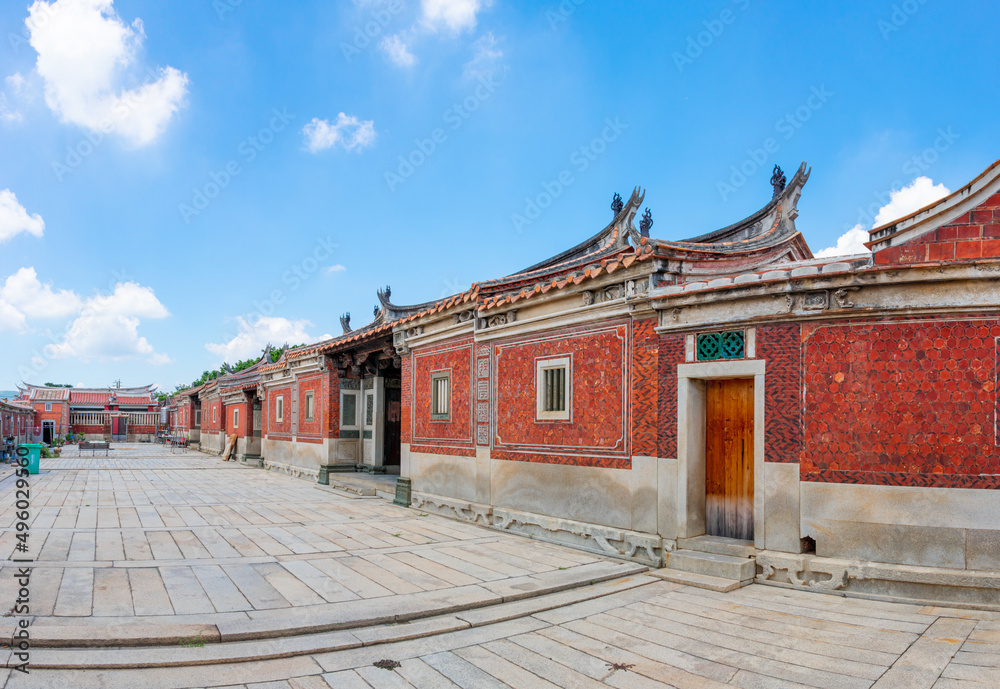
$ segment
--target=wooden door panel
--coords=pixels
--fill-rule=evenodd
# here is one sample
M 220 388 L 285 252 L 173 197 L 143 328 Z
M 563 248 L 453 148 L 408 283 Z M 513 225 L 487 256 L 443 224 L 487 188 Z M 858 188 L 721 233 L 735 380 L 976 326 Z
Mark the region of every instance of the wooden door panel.
M 748 540 L 753 538 L 754 452 L 753 428 L 754 424 L 753 379 L 709 381 L 707 387 L 706 410 L 706 534 Z

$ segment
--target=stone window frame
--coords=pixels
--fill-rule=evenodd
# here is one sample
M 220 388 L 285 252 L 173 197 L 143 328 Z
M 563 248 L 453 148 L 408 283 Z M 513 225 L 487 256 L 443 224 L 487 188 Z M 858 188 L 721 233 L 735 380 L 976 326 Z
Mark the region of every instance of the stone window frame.
M 212 418 L 212 423 L 216 423 L 218 419 L 218 407 L 217 405 L 213 405 L 212 410 L 213 411 Z
M 315 421 L 315 392 L 309 391 L 305 393 L 304 406 L 304 421 L 309 422 Z
M 284 423 L 284 395 L 277 395 L 275 398 L 275 423 Z
M 341 397 L 340 402 L 340 426 L 341 430 L 360 430 L 359 417 L 361 413 L 360 396 L 361 390 L 345 389 L 340 390 Z M 345 423 L 345 414 L 347 406 L 344 401 L 349 396 L 354 398 L 354 422 L 350 424 Z
M 234 412 L 233 417 L 233 428 L 238 430 L 239 426 L 239 408 L 237 407 L 232 411 Z
M 44 411 L 47 412 L 51 412 L 53 408 L 52 403 L 47 401 L 44 405 Z
M 536 397 L 536 422 L 572 422 L 573 413 L 573 361 L 572 354 L 540 358 L 536 359 L 536 375 L 535 379 Z M 545 410 L 547 393 L 545 383 L 545 372 L 562 368 L 565 372 L 564 409 L 559 411 L 549 411 Z
M 430 377 L 431 388 L 430 403 L 430 414 L 432 422 L 451 422 L 454 397 L 453 392 L 453 386 L 452 369 L 449 368 L 431 372 Z M 447 381 L 446 389 L 447 391 L 447 410 L 444 412 L 439 412 L 439 381 Z

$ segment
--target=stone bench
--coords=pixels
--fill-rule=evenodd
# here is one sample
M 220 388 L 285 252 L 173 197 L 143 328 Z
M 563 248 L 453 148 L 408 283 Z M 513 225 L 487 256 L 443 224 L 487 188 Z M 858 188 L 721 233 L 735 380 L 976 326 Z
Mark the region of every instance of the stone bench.
M 81 452 L 85 450 L 92 450 L 92 456 L 96 456 L 96 451 L 101 450 L 105 451 L 105 456 L 108 456 L 108 452 L 110 448 L 110 442 L 96 442 L 84 441 L 79 444 L 79 448 Z

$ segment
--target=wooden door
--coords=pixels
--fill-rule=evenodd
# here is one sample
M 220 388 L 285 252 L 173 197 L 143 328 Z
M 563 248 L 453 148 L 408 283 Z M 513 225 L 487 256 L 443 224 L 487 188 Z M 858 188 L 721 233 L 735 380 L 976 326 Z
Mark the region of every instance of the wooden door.
M 383 438 L 383 465 L 388 466 L 398 466 L 401 462 L 401 388 L 388 386 L 388 380 L 385 389 L 384 431 Z
M 708 381 L 706 408 L 706 534 L 752 541 L 754 533 L 754 392 L 753 379 Z

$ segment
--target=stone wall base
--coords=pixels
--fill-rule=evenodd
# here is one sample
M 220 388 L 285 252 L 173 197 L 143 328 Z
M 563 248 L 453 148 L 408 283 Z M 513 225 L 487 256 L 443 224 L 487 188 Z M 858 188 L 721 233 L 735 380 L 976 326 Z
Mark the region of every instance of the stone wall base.
M 813 555 L 798 555 L 765 550 L 758 552 L 756 559 L 758 568 L 757 583 L 831 594 L 897 602 L 915 602 L 933 605 L 1000 610 L 1000 571 L 978 571 L 854 561 L 820 557 Z
M 522 534 L 536 539 L 570 546 L 603 555 L 631 560 L 655 567 L 663 567 L 665 553 L 674 549 L 676 542 L 662 539 L 659 535 L 624 530 L 577 521 L 494 507 L 421 492 L 413 492 L 412 497 L 413 508 L 465 521 L 499 530 Z
M 270 471 L 278 471 L 297 478 L 311 479 L 314 483 L 318 478 L 319 474 L 319 469 L 309 468 L 290 464 L 271 461 L 265 458 L 263 461 L 263 467 Z

